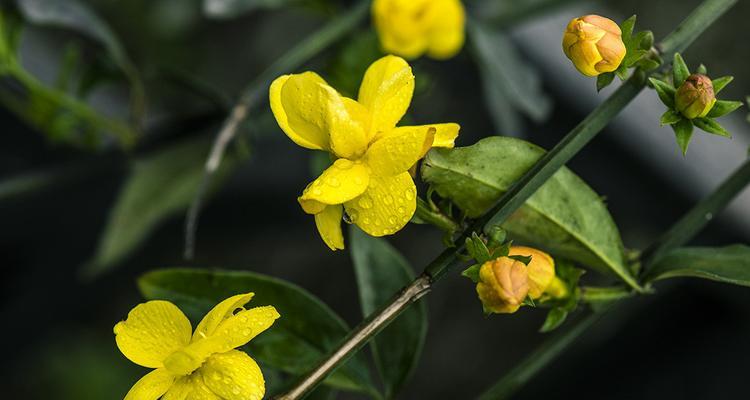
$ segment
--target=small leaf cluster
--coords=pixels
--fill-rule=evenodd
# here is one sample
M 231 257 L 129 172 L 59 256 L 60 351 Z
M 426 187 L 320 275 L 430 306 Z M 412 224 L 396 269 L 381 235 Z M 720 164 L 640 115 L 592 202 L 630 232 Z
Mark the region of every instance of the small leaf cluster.
M 465 246 L 467 254 L 464 256 L 477 262 L 463 271 L 462 275 L 468 278 L 475 283 L 479 283 L 479 270 L 484 263 L 498 258 L 508 256 L 512 245 L 512 241 L 505 242 L 506 233 L 502 228 L 496 227 L 492 231 L 488 239 L 485 239 L 475 232 L 465 240 Z M 530 257 L 520 256 L 510 256 L 528 265 L 530 261 Z
M 662 64 L 662 60 L 652 48 L 654 41 L 654 36 L 652 32 L 647 30 L 638 32 L 634 34 L 634 29 L 636 21 L 636 16 L 634 15 L 620 24 L 622 35 L 622 39 L 626 49 L 626 54 L 618 69 L 613 72 L 603 73 L 597 77 L 597 91 L 600 91 L 611 84 L 617 75 L 622 81 L 628 78 L 627 72 L 629 68 L 640 68 L 645 71 L 656 69 Z
M 691 74 L 684 60 L 678 52 L 674 56 L 670 83 L 670 76 L 665 76 L 662 80 L 654 77 L 649 78 L 650 83 L 657 93 L 660 99 L 669 109 L 661 116 L 660 123 L 664 125 L 670 125 L 675 133 L 677 143 L 684 155 L 687 151 L 689 143 L 692 137 L 694 126 L 709 133 L 725 137 L 731 137 L 730 133 L 719 124 L 714 119 L 728 114 L 743 105 L 741 101 L 717 100 L 706 116 L 692 119 L 687 118 L 677 109 L 675 96 L 677 91 L 685 82 Z M 733 76 L 725 76 L 711 80 L 715 96 L 733 80 Z M 702 75 L 707 75 L 707 68 L 702 64 L 696 72 Z

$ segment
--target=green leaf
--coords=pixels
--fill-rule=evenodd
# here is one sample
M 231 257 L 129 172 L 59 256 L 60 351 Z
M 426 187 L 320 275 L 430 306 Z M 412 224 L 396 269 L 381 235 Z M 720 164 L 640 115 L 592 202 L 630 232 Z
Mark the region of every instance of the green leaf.
M 675 100 L 674 99 L 676 90 L 673 86 L 663 81 L 653 78 L 649 78 L 649 82 L 652 84 L 660 99 L 666 106 L 670 108 L 674 108 L 675 104 Z
M 731 134 L 727 131 L 718 123 L 712 119 L 708 118 L 697 118 L 692 121 L 695 126 L 696 127 L 706 132 L 724 137 L 731 138 Z
M 673 63 L 673 73 L 674 87 L 678 88 L 682 85 L 690 74 L 690 72 L 684 60 L 679 53 L 675 53 Z
M 84 267 L 83 272 L 89 276 L 95 276 L 116 267 L 126 256 L 139 247 L 152 231 L 164 220 L 186 209 L 196 193 L 202 180 L 203 165 L 211 144 L 209 140 L 200 139 L 188 141 L 141 159 L 136 160 L 129 176 L 123 185 L 110 215 L 94 256 Z M 225 175 L 231 168 L 232 162 L 228 159 L 222 166 L 219 176 Z
M 605 73 L 598 75 L 597 80 L 597 91 L 601 91 L 604 88 L 610 85 L 613 81 L 615 77 L 615 74 L 611 72 L 607 73 Z
M 660 124 L 663 125 L 671 125 L 676 123 L 682 120 L 683 116 L 678 112 L 674 110 L 670 109 L 671 110 L 667 110 L 661 117 L 660 120 Z
M 392 295 L 413 281 L 415 275 L 410 265 L 385 239 L 372 237 L 353 227 L 350 230 L 351 252 L 358 285 L 363 316 L 369 315 L 388 302 Z M 385 398 L 393 398 L 399 391 L 411 376 L 419 360 L 427 331 L 427 310 L 425 301 L 420 301 L 415 306 L 408 309 L 380 333 L 372 342 L 372 347 L 376 365 L 385 385 Z
M 643 70 L 646 71 L 650 71 L 656 69 L 661 66 L 661 61 L 658 59 L 647 58 L 643 58 L 638 62 L 638 66 Z
M 479 272 L 481 268 L 481 264 L 474 264 L 463 271 L 462 271 L 461 275 L 468 278 L 474 283 L 479 283 L 480 281 Z
M 675 249 L 658 260 L 648 272 L 644 279 L 649 282 L 670 278 L 685 277 L 695 277 L 744 286 L 750 286 L 750 247 L 743 245 L 733 245 L 724 247 L 691 247 Z
M 734 77 L 732 76 L 725 76 L 712 80 L 712 84 L 714 89 L 714 93 L 717 94 L 730 83 L 733 81 Z
M 653 32 L 649 31 L 640 31 L 635 37 L 634 42 L 638 43 L 639 49 L 643 50 L 647 53 L 653 45 L 654 41 L 654 37 Z
M 707 118 L 717 118 L 723 116 L 732 112 L 744 104 L 740 101 L 717 100 L 713 107 L 707 115 Z
M 507 134 L 516 133 L 507 129 L 518 129 L 510 126 L 502 120 L 507 119 L 508 105 L 514 110 L 520 111 L 535 121 L 539 122 L 545 120 L 552 110 L 550 98 L 542 91 L 542 82 L 535 69 L 524 60 L 506 34 L 500 31 L 492 29 L 478 22 L 478 20 L 468 26 L 471 43 L 478 63 L 488 109 L 496 124 L 496 128 Z
M 203 14 L 210 18 L 222 19 L 238 17 L 251 12 L 263 9 L 271 9 L 278 8 L 290 2 L 290 0 L 203 0 Z
M 140 122 L 145 111 L 145 90 L 140 74 L 119 40 L 107 23 L 85 4 L 75 0 L 58 1 L 54 0 L 16 0 L 19 9 L 24 18 L 34 24 L 57 27 L 74 30 L 87 36 L 101 43 L 115 62 L 121 69 L 130 82 L 131 86 L 131 110 L 135 119 Z
M 672 128 L 675 133 L 677 143 L 680 148 L 684 157 L 686 153 L 693 133 L 693 124 L 690 120 L 686 119 L 682 119 L 676 123 L 671 125 Z
M 474 259 L 480 264 L 485 262 L 491 259 L 489 250 L 484 242 L 478 235 L 476 232 L 472 232 L 472 236 L 467 238 L 465 242 L 467 250 L 473 259 Z
M 295 285 L 266 275 L 243 271 L 227 271 L 195 269 L 167 269 L 148 272 L 137 281 L 144 298 L 169 300 L 179 307 L 196 323 L 216 304 L 234 294 L 252 292 L 256 293 L 249 306 L 273 305 L 281 316 L 270 329 L 257 337 L 246 346 L 249 354 L 261 362 L 293 375 L 304 374 L 317 364 L 328 352 L 333 350 L 350 330 L 343 320 L 325 304 L 305 290 Z M 325 384 L 341 389 L 372 393 L 376 392 L 371 383 L 365 361 L 360 352 L 326 379 Z
M 625 263 L 622 244 L 618 230 L 600 197 L 578 177 L 566 168 L 562 168 L 533 195 L 503 225 L 513 239 L 542 246 L 552 253 L 604 271 L 613 272 L 624 280 L 637 286 Z M 544 149 L 519 139 L 504 137 L 492 137 L 483 139 L 473 146 L 451 149 L 432 149 L 423 162 L 422 173 L 424 180 L 433 186 L 441 196 L 450 199 L 472 219 L 484 214 L 544 153 Z
M 550 309 L 544 322 L 540 330 L 541 333 L 546 333 L 554 330 L 558 328 L 565 320 L 567 318 L 568 312 L 564 309 L 560 307 L 556 307 L 551 309 Z

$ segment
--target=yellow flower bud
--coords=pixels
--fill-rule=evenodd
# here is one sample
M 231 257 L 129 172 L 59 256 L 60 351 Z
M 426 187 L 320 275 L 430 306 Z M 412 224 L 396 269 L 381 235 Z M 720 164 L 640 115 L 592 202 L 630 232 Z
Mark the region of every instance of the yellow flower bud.
M 518 310 L 529 292 L 529 282 L 528 267 L 521 262 L 507 257 L 501 257 L 484 263 L 481 267 L 479 273 L 479 283 L 477 283 L 476 290 L 486 312 L 499 313 L 513 313 Z
M 622 33 L 620 27 L 613 21 L 607 18 L 596 15 L 588 15 L 572 19 L 568 25 L 564 34 L 562 45 L 565 54 L 582 74 L 589 76 L 597 76 L 602 73 L 615 71 L 620 65 L 626 54 L 626 48 L 621 37 Z
M 700 74 L 694 74 L 689 76 L 686 80 L 677 90 L 675 96 L 675 103 L 678 110 L 684 116 L 689 119 L 700 118 L 705 117 L 713 107 L 716 101 L 712 80 L 707 76 Z
M 464 43 L 465 10 L 460 0 L 374 0 L 372 4 L 372 11 L 373 19 L 380 41 L 381 45 L 386 52 L 394 54 L 410 59 L 416 58 L 425 53 L 434 59 L 445 59 L 455 56 L 460 50 Z
M 531 256 L 531 260 L 527 266 L 528 273 L 529 287 L 528 295 L 533 299 L 537 299 L 541 297 L 555 277 L 555 273 L 554 260 L 549 254 L 533 248 L 521 246 L 512 246 L 509 251 L 509 256 Z

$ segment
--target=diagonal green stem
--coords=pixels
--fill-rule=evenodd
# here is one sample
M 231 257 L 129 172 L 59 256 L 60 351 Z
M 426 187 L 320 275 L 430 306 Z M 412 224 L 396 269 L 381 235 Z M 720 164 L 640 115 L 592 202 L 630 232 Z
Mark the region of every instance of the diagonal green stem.
M 694 207 L 667 231 L 656 240 L 642 255 L 644 276 L 648 271 L 650 266 L 655 264 L 663 255 L 676 248 L 685 244 L 706 226 L 716 214 L 725 208 L 733 198 L 747 186 L 750 181 L 750 159 L 748 159 L 734 172 L 713 192 Z
M 508 398 L 519 389 L 522 387 L 540 371 L 566 349 L 583 333 L 592 325 L 600 319 L 603 313 L 598 313 L 592 312 L 575 323 L 566 330 L 549 339 L 530 354 L 520 363 L 494 385 L 477 398 L 480 400 L 495 400 Z
M 323 360 L 287 392 L 276 399 L 290 400 L 302 398 L 313 389 L 324 379 L 412 304 L 431 290 L 432 284 L 444 277 L 450 269 L 458 264 L 458 254 L 463 248 L 463 239 L 475 231 L 500 224 L 529 198 L 537 189 L 600 132 L 645 86 L 645 74 L 636 73 L 609 98 L 599 106 L 515 184 L 487 214 L 462 234 L 457 247 L 446 249 L 436 258 L 414 282 L 393 296 L 392 300 L 366 318 L 345 337 L 339 347 L 326 356 Z M 738 0 L 705 0 L 659 47 L 668 60 L 674 52 L 685 48 Z M 639 288 L 638 284 L 631 279 L 626 281 L 634 288 Z

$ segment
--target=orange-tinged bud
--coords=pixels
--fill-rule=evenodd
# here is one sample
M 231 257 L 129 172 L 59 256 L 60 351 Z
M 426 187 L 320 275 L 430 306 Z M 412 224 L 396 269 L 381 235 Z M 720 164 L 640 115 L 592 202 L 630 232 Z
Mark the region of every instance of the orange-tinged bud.
M 689 119 L 701 118 L 706 116 L 710 112 L 716 101 L 712 80 L 707 76 L 700 74 L 694 74 L 689 76 L 683 84 L 677 90 L 675 96 L 675 101 L 676 107 L 681 114 Z
M 620 27 L 613 21 L 607 18 L 596 15 L 588 15 L 572 19 L 568 25 L 563 37 L 562 47 L 566 55 L 580 72 L 588 76 L 597 76 L 602 73 L 615 71 L 620 65 L 626 54 L 626 48 L 621 36 L 622 34 Z
M 476 290 L 486 312 L 497 313 L 515 313 L 522 304 L 529 291 L 529 282 L 528 267 L 521 262 L 507 257 L 501 257 L 484 263 L 481 267 L 479 273 L 479 283 L 477 283 Z
M 527 267 L 528 272 L 529 288 L 528 294 L 533 300 L 541 297 L 555 277 L 554 259 L 548 254 L 542 251 L 533 248 L 522 246 L 512 246 L 509 251 L 509 256 L 530 256 L 531 259 Z

